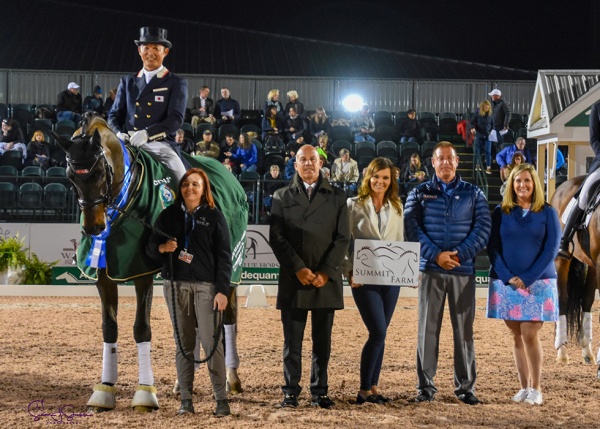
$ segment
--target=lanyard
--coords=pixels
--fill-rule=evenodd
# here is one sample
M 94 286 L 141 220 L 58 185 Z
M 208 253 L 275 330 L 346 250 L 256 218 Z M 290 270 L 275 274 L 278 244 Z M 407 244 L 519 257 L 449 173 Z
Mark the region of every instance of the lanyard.
M 196 212 L 200 209 L 202 205 L 198 206 L 193 212 L 192 214 L 188 214 L 184 204 L 182 202 L 182 209 L 184 210 L 185 220 L 185 229 L 184 250 L 186 253 L 190 243 L 190 239 L 196 224 L 194 216 Z M 191 228 L 189 225 L 191 222 Z

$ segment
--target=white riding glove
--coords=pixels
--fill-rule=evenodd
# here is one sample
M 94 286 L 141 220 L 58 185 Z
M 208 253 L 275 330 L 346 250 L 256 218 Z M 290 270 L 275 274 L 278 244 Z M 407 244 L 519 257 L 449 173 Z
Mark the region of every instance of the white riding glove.
M 148 132 L 145 130 L 139 130 L 141 131 L 136 131 L 130 138 L 129 140 L 131 145 L 138 148 L 142 146 L 148 142 Z
M 129 141 L 129 135 L 126 133 L 121 132 L 117 132 L 117 136 L 122 142 L 126 142 Z

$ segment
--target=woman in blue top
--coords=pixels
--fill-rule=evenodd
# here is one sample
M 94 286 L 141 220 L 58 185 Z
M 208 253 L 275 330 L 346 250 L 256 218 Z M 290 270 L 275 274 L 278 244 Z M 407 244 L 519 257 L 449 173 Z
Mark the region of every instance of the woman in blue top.
M 521 390 L 513 397 L 512 401 L 542 405 L 541 378 L 543 355 L 539 334 L 544 321 L 556 321 L 558 317 L 558 296 L 556 280 L 557 275 L 554 263 L 557 254 L 561 231 L 558 216 L 554 208 L 544 202 L 544 192 L 534 167 L 530 164 L 524 163 L 515 166 L 509 175 L 507 188 L 501 205 L 495 208 L 492 218 L 492 230 L 487 250 L 491 262 L 487 317 L 503 319 L 513 335 L 514 341 L 514 357 L 521 386 Z
M 247 171 L 256 172 L 258 165 L 258 152 L 257 148 L 246 133 L 242 133 L 239 137 L 239 146 L 232 152 L 226 155 L 230 157 L 242 172 Z
M 482 149 L 484 148 L 485 152 L 486 170 L 486 174 L 491 174 L 491 167 L 492 163 L 491 154 L 491 142 L 489 139 L 489 135 L 493 128 L 493 124 L 491 103 L 487 100 L 483 100 L 480 104 L 479 113 L 472 119 L 472 131 L 475 135 L 474 147 L 476 156 L 481 156 Z

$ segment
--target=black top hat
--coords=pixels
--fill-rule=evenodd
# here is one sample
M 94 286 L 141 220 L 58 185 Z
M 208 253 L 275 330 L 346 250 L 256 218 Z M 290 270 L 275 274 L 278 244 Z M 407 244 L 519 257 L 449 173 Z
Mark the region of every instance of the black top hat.
M 136 45 L 139 46 L 145 43 L 160 44 L 164 46 L 169 49 L 173 46 L 167 39 L 167 30 L 162 28 L 156 27 L 141 27 L 140 30 L 140 39 L 135 41 Z

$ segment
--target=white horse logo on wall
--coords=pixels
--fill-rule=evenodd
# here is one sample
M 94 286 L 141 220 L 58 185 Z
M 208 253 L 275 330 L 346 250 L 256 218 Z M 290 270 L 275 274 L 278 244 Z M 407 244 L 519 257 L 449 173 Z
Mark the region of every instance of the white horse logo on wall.
M 419 278 L 420 243 L 408 242 L 390 242 L 375 240 L 356 239 L 354 245 L 355 250 L 354 261 L 354 279 L 356 283 L 369 284 L 418 287 Z

